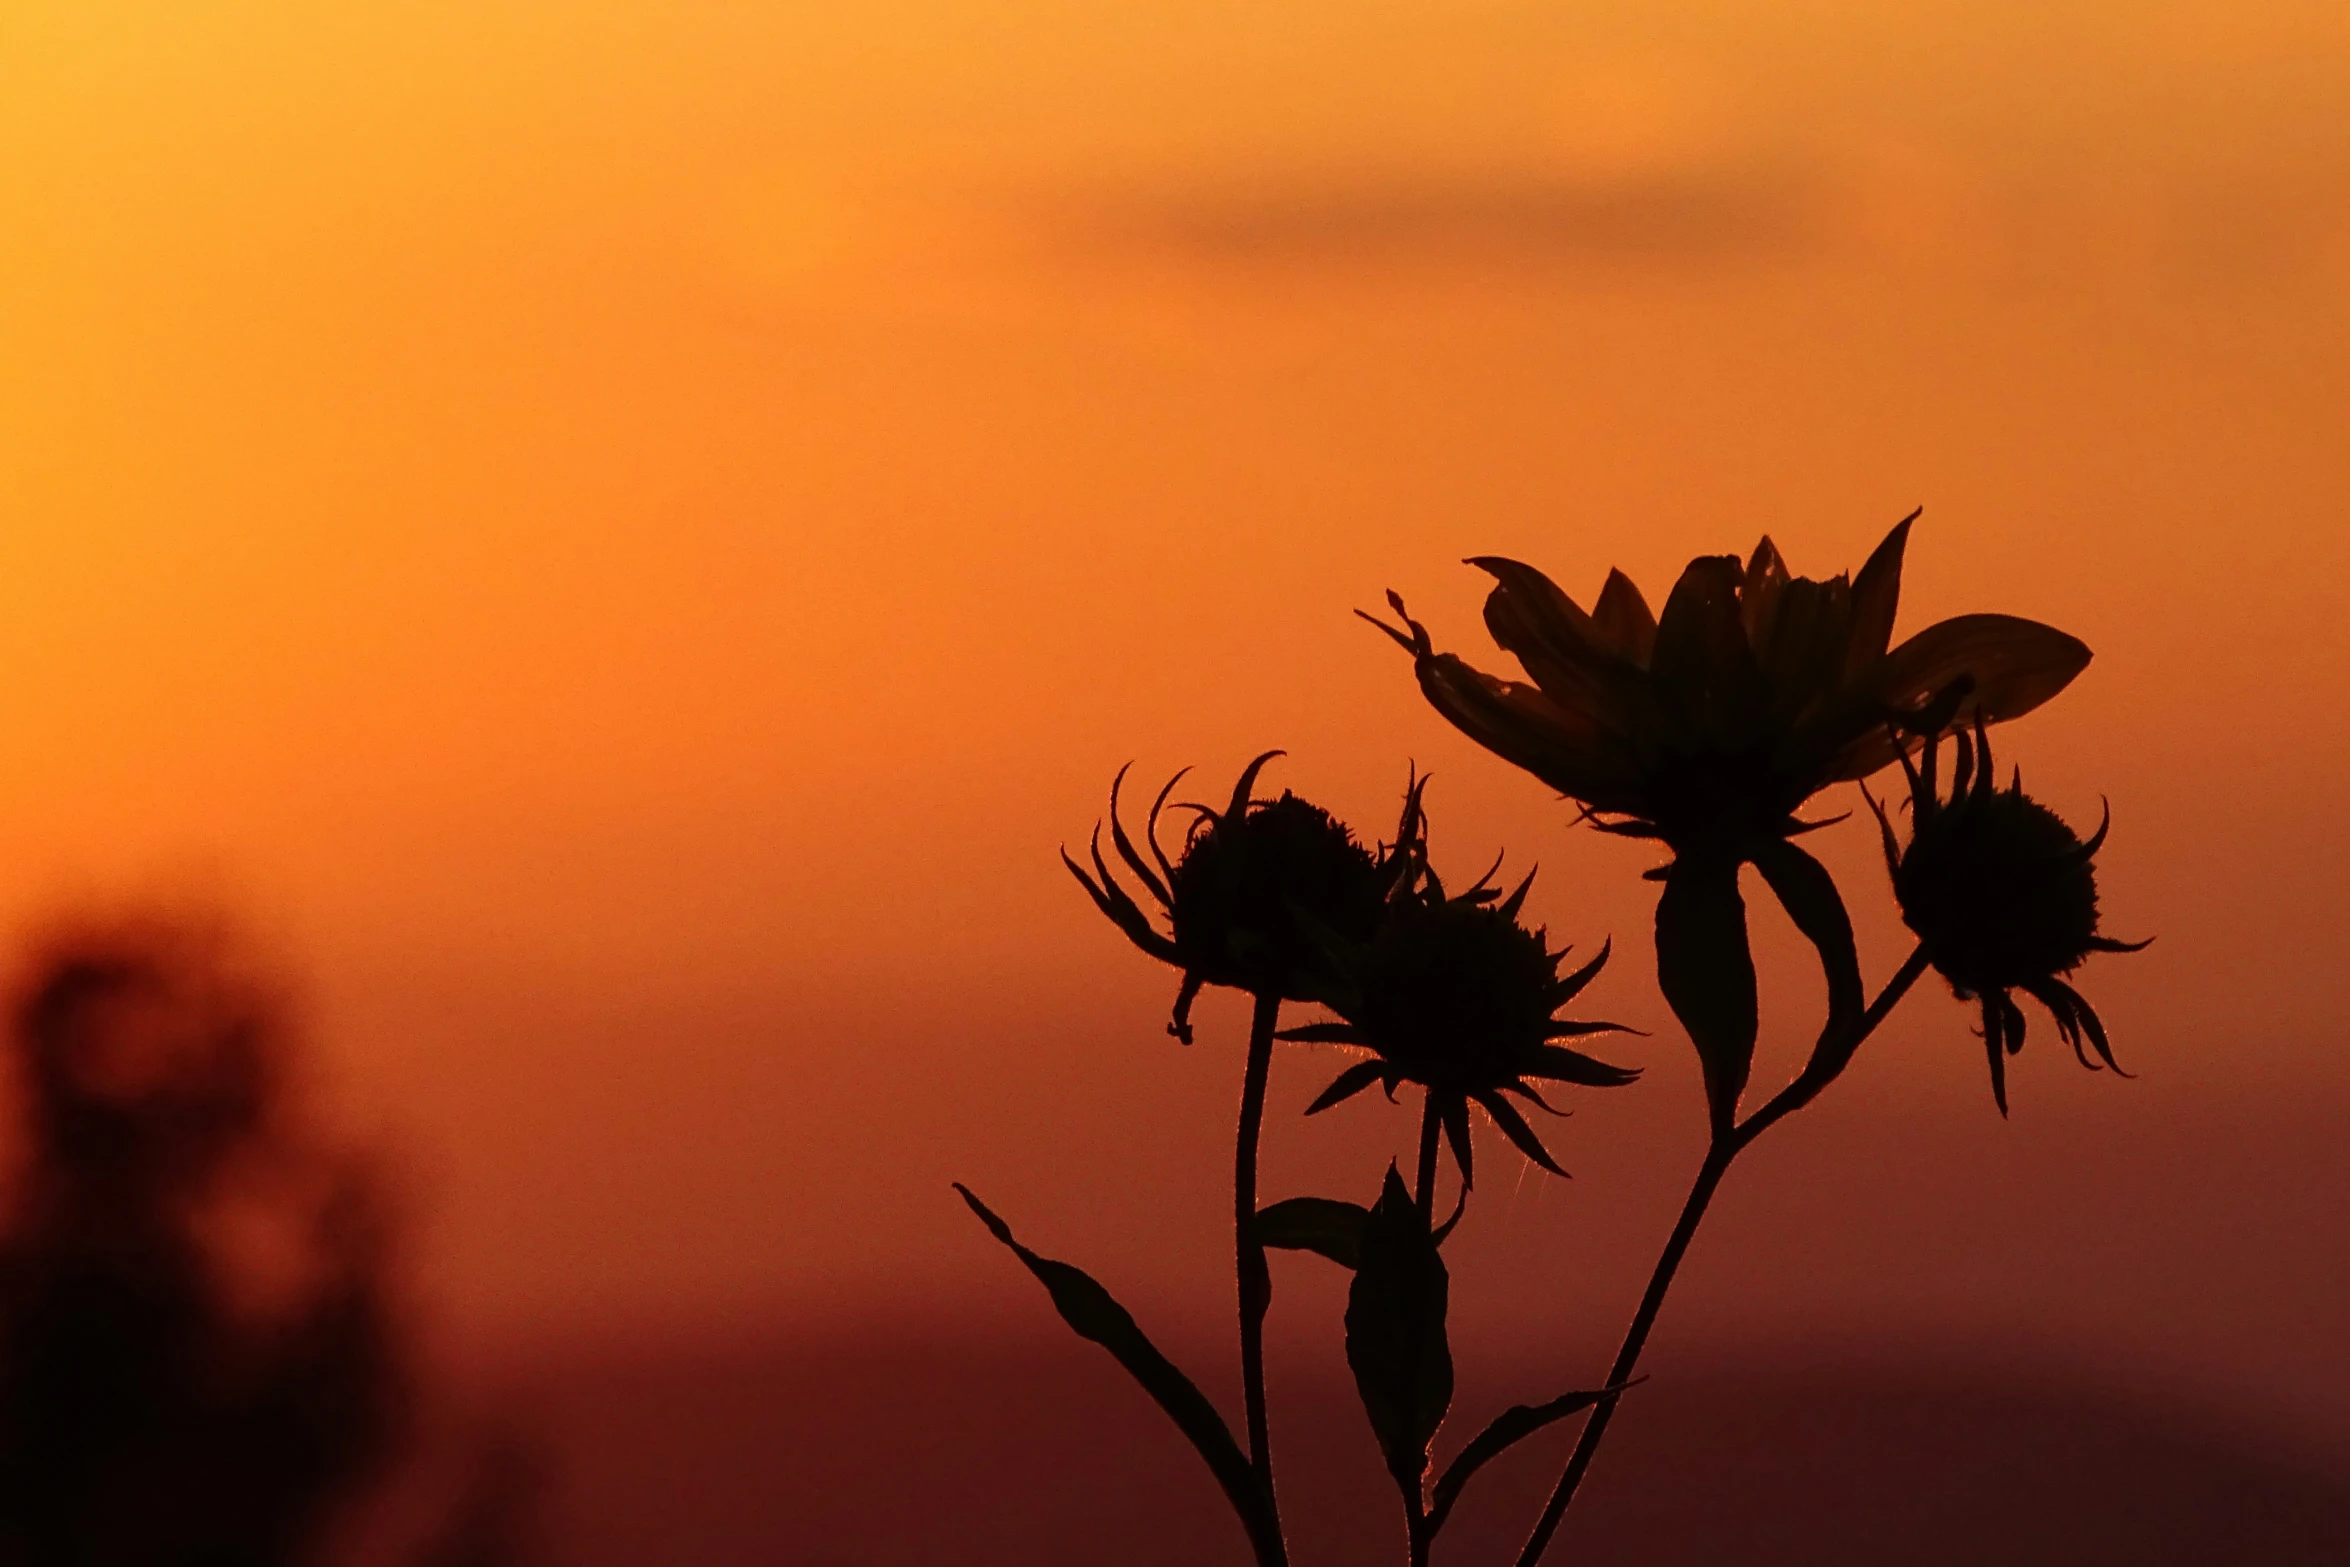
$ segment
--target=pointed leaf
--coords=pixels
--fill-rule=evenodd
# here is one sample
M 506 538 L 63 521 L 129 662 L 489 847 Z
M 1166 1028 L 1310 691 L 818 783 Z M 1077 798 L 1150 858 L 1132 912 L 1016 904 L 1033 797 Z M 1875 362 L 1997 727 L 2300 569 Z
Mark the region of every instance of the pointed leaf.
M 1418 1513 L 1429 1448 L 1453 1393 L 1453 1369 L 1445 1331 L 1449 1279 L 1425 1215 L 1409 1195 L 1392 1163 L 1380 1199 L 1369 1212 L 1363 1231 L 1360 1259 L 1345 1314 L 1346 1352 L 1365 1411 L 1390 1470 L 1414 1515 Z
M 1468 562 L 1495 577 L 1497 585 L 1487 597 L 1483 616 L 1494 641 L 1515 656 L 1543 693 L 1568 712 L 1604 727 L 1621 727 L 1623 715 L 1618 700 L 1630 668 L 1616 646 L 1563 590 L 1534 567 L 1502 557 L 1475 557 Z
M 1623 1390 L 1619 1387 L 1605 1390 L 1572 1392 L 1536 1406 L 1516 1405 L 1504 1411 L 1458 1454 L 1434 1486 L 1427 1525 L 1431 1535 L 1440 1528 L 1467 1483 L 1481 1467 L 1519 1441 L 1564 1418 L 1582 1411 Z
M 1750 1072 L 1758 1029 L 1757 985 L 1738 884 L 1738 862 L 1726 856 L 1682 856 L 1669 869 L 1655 919 L 1659 986 L 1698 1050 L 1714 1127 L 1718 1136 L 1734 1124 L 1737 1104 Z
M 1371 1213 L 1361 1205 L 1340 1200 L 1307 1196 L 1283 1200 L 1260 1210 L 1256 1218 L 1259 1242 L 1269 1248 L 1312 1251 L 1352 1271 L 1359 1265 L 1363 1232 Z
M 1757 849 L 1754 863 L 1801 932 L 1814 944 L 1827 982 L 1829 1014 L 1801 1079 L 1813 1094 L 1841 1073 L 1859 1045 L 1858 1026 L 1866 1001 L 1850 919 L 1830 873 L 1801 848 L 1786 840 L 1773 840 Z
M 1106 1348 L 1176 1424 L 1210 1468 L 1250 1536 L 1260 1560 L 1281 1560 L 1284 1554 L 1273 1510 L 1249 1463 L 1220 1414 L 1191 1381 L 1153 1346 L 1132 1318 L 1099 1283 L 1075 1266 L 1040 1256 L 1017 1241 L 1007 1224 L 958 1182 L 955 1188 L 989 1231 L 1043 1283 L 1064 1320 L 1077 1334 Z

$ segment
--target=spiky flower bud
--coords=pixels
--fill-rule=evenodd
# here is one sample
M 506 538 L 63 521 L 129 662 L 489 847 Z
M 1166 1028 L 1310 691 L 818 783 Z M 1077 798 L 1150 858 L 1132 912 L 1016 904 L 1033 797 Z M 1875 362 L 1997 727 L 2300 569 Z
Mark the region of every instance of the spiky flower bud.
M 2084 1066 L 2118 1068 L 2102 1022 L 2088 1001 L 2064 979 L 2094 952 L 2135 952 L 2148 944 L 2118 942 L 2099 934 L 2099 907 L 2093 860 L 2110 827 L 2110 814 L 2086 843 L 2058 815 L 2022 791 L 2019 769 L 2006 788 L 1998 785 L 1987 736 L 1979 724 L 1972 735 L 1957 733 L 1951 795 L 1943 801 L 1936 778 L 1940 736 L 1928 741 L 1921 765 L 1902 759 L 1911 785 L 1912 832 L 1908 847 L 1899 846 L 1884 810 L 1876 808 L 1901 915 L 1960 1001 L 1979 1002 L 1996 1103 L 2006 1114 L 2005 1057 L 2021 1051 L 2027 1024 L 2012 994 L 2019 990 L 2041 1002 Z
M 1063 851 L 1064 861 L 1099 907 L 1139 948 L 1184 972 L 1169 1031 L 1189 1044 L 1191 1006 L 1202 987 L 1212 984 L 1294 1001 L 1320 1000 L 1331 987 L 1331 952 L 1358 948 L 1372 941 L 1396 892 L 1410 883 L 1418 861 L 1420 781 L 1408 783 L 1396 841 L 1373 849 L 1330 813 L 1290 792 L 1268 802 L 1251 799 L 1257 777 L 1278 751 L 1259 756 L 1244 770 L 1224 811 L 1184 804 L 1194 819 L 1175 861 L 1163 849 L 1159 823 L 1182 773 L 1169 780 L 1152 805 L 1142 837 L 1151 857 L 1146 860 L 1120 819 L 1118 800 L 1125 769 L 1112 785 L 1109 819 L 1114 850 L 1159 906 L 1168 928 L 1163 934 L 1116 878 L 1103 855 L 1098 825 L 1091 844 L 1092 875 Z
M 1282 1038 L 1356 1045 L 1374 1054 L 1341 1074 L 1308 1110 L 1316 1114 L 1377 1083 L 1390 1093 L 1407 1080 L 1425 1087 L 1466 1183 L 1473 1167 L 1466 1105 L 1477 1102 L 1520 1150 L 1545 1169 L 1563 1174 L 1507 1094 L 1549 1110 L 1534 1084 L 1539 1080 L 1603 1088 L 1630 1083 L 1639 1073 L 1610 1065 L 1556 1043 L 1561 1039 L 1617 1031 L 1619 1025 L 1562 1019 L 1555 1014 L 1590 983 L 1607 961 L 1608 948 L 1569 975 L 1558 973 L 1566 952 L 1549 949 L 1545 932 L 1519 923 L 1532 873 L 1507 898 L 1485 880 L 1457 898 L 1447 898 L 1432 871 L 1410 897 L 1399 900 L 1328 1001 L 1345 1021 L 1288 1030 Z

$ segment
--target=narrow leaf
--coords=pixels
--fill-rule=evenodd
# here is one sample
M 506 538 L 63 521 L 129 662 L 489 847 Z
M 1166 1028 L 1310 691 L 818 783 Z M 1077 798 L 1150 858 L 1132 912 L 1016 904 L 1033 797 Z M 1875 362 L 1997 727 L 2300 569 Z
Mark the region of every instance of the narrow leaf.
M 1758 1029 L 1757 985 L 1738 882 L 1738 862 L 1728 856 L 1682 856 L 1670 867 L 1655 918 L 1659 986 L 1699 1053 L 1715 1132 L 1724 1134 L 1734 1122 L 1737 1104 L 1750 1072 Z
M 1097 1281 L 1073 1265 L 1045 1258 L 1019 1243 L 1007 1225 L 967 1188 L 955 1182 L 956 1190 L 997 1240 L 1014 1252 L 1045 1287 L 1066 1323 L 1081 1336 L 1105 1347 L 1169 1416 L 1208 1465 L 1246 1529 L 1261 1561 L 1281 1561 L 1285 1554 L 1274 1513 L 1249 1463 L 1220 1414 L 1190 1379 L 1159 1352 L 1126 1311 Z
M 1825 975 L 1830 1012 L 1800 1080 L 1814 1093 L 1841 1073 L 1858 1047 L 1858 1024 L 1867 1003 L 1849 916 L 1830 873 L 1804 850 L 1786 840 L 1774 840 L 1756 851 L 1755 865 L 1799 929 L 1814 944 Z
M 1572 1392 L 1540 1405 L 1514 1405 L 1495 1419 L 1454 1458 L 1434 1487 L 1427 1526 L 1430 1535 L 1440 1528 L 1469 1480 L 1481 1467 L 1519 1441 L 1557 1421 L 1580 1412 L 1623 1389 L 1619 1387 L 1605 1390 Z
M 1283 1200 L 1258 1211 L 1257 1234 L 1261 1245 L 1278 1249 L 1312 1251 L 1352 1271 L 1358 1267 L 1364 1230 L 1371 1212 L 1357 1203 L 1309 1196 Z

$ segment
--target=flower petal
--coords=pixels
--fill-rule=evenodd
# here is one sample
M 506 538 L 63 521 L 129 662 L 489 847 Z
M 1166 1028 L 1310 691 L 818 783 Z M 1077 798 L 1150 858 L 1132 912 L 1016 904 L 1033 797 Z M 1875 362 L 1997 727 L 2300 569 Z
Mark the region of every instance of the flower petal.
M 1785 585 L 1768 639 L 1755 642 L 1756 657 L 1770 685 L 1770 710 L 1782 724 L 1791 724 L 1833 700 L 1841 683 L 1851 617 L 1850 590 L 1840 576 L 1825 582 L 1799 578 Z
M 1790 581 L 1790 574 L 1772 540 L 1766 535 L 1759 541 L 1746 566 L 1739 591 L 1740 609 L 1750 645 L 1759 650 L 1767 645 L 1782 593 Z
M 1930 700 L 1962 676 L 1972 679 L 1973 689 L 1960 701 L 1952 723 L 1999 723 L 2024 715 L 2062 691 L 2090 663 L 2091 650 L 2076 638 L 2045 624 L 2014 616 L 1975 613 L 1942 621 L 1910 637 L 1888 655 L 1871 680 L 1870 699 L 1888 708 L 1905 711 Z M 1836 759 L 1836 778 L 1863 778 L 1893 760 L 1903 743 L 1879 727 L 1848 743 Z
M 1565 710 L 1537 688 L 1487 675 L 1446 653 L 1416 660 L 1421 689 L 1433 706 L 1471 739 L 1578 801 L 1605 810 L 1631 810 L 1638 804 L 1637 779 L 1619 742 L 1585 717 Z
M 1760 678 L 1741 618 L 1738 594 L 1742 578 L 1741 564 L 1734 555 L 1693 559 L 1677 582 L 1661 615 L 1650 673 L 1661 704 L 1687 723 L 1710 727 L 1716 740 L 1735 744 L 1746 737 L 1732 731 L 1760 716 L 1755 698 Z
M 1477 557 L 1468 562 L 1496 577 L 1496 585 L 1487 598 L 1484 615 L 1489 632 L 1502 647 L 1517 657 L 1537 685 L 1558 705 L 1620 733 L 1630 720 L 1624 703 L 1637 698 L 1638 672 L 1604 633 L 1563 590 L 1537 569 L 1503 557 Z
M 1918 513 L 1914 511 L 1894 527 L 1869 558 L 1852 584 L 1852 609 L 1843 674 L 1846 679 L 1856 679 L 1888 649 L 1898 606 L 1900 581 L 1908 532 Z
M 1656 619 L 1638 588 L 1621 570 L 1611 570 L 1591 616 L 1594 626 L 1627 658 L 1644 669 L 1650 664 L 1657 630 Z

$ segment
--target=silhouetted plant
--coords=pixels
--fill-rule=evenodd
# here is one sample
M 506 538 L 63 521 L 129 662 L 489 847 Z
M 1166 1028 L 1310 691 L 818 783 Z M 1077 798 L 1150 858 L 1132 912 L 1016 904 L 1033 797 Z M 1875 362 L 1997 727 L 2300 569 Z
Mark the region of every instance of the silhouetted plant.
M 130 925 L 69 940 L 42 966 L 17 1004 L 11 1040 L 24 1089 L 29 1158 L 15 1211 L 0 1238 L 0 1531 L 6 1559 L 48 1564 L 212 1563 L 253 1567 L 304 1560 L 334 1506 L 391 1451 L 404 1395 L 383 1286 L 383 1227 L 361 1169 L 304 1141 L 283 1112 L 280 1035 L 267 997 L 232 977 L 184 932 Z
M 1112 845 L 1167 919 L 1163 933 L 1113 875 L 1094 832 L 1090 871 L 1062 855 L 1098 907 L 1139 947 L 1184 972 L 1170 1030 L 1189 1043 L 1191 1002 L 1205 983 L 1237 987 L 1254 997 L 1235 1163 L 1235 1225 L 1247 1445 L 1094 1279 L 1028 1249 L 966 1188 L 969 1205 L 1045 1285 L 1069 1325 L 1110 1349 L 1183 1429 L 1225 1490 L 1262 1565 L 1287 1560 L 1263 1403 L 1262 1324 L 1270 1289 L 1265 1248 L 1311 1251 L 1351 1270 L 1344 1343 L 1365 1411 L 1404 1504 L 1407 1560 L 1421 1567 L 1464 1485 L 1488 1461 L 1534 1431 L 1591 1412 L 1517 1563 L 1540 1560 L 1597 1452 L 1696 1229 L 1737 1154 L 1832 1083 L 1930 965 L 1979 1010 L 1998 1105 L 2006 1113 L 2004 1062 L 2025 1034 L 2015 990 L 2039 1000 L 2084 1064 L 2116 1064 L 2101 1019 L 2065 978 L 2090 952 L 2138 950 L 2100 935 L 2092 861 L 2106 828 L 2084 843 L 2051 811 L 1993 777 L 1987 727 L 2038 708 L 2088 665 L 2089 649 L 2060 630 L 2006 615 L 1961 615 L 1891 643 L 1912 514 L 1894 528 L 1855 578 L 1793 578 L 1767 537 L 1750 556 L 1693 560 L 1656 616 L 1622 572 L 1611 572 L 1590 614 L 1534 568 L 1492 557 L 1472 561 L 1495 577 L 1484 619 L 1533 684 L 1493 677 L 1444 652 L 1391 592 L 1400 627 L 1366 616 L 1408 651 L 1429 702 L 1471 738 L 1565 794 L 1600 831 L 1657 841 L 1667 852 L 1655 927 L 1658 985 L 1695 1047 L 1703 1073 L 1711 1144 L 1601 1386 L 1505 1411 L 1429 1480 L 1453 1385 L 1444 1243 L 1467 1211 L 1473 1173 L 1472 1104 L 1534 1164 L 1563 1173 L 1512 1099 L 1549 1109 L 1538 1084 L 1620 1088 L 1638 1076 L 1559 1042 L 1618 1028 L 1559 1016 L 1604 967 L 1609 949 L 1562 976 L 1563 953 L 1520 920 L 1532 875 L 1505 896 L 1491 875 L 1452 897 L 1428 860 L 1424 777 L 1412 777 L 1394 844 L 1370 850 L 1326 812 L 1293 797 L 1254 801 L 1257 758 L 1220 813 L 1198 805 L 1179 861 L 1169 861 L 1157 830 L 1173 780 L 1150 808 L 1145 859 L 1110 803 Z M 1276 1038 L 1365 1050 L 1308 1107 L 1316 1115 L 1374 1086 L 1423 1088 L 1416 1184 L 1390 1164 L 1372 1204 L 1308 1195 L 1257 1207 L 1254 1178 L 1266 1079 Z M 1898 762 L 1910 782 L 1908 846 L 1872 796 L 1898 905 L 1919 945 L 1871 999 L 1835 879 L 1793 839 L 1824 826 L 1797 814 L 1820 791 Z M 1760 1018 L 1738 874 L 1752 864 L 1816 952 L 1827 984 L 1827 1017 L 1801 1071 L 1753 1110 L 1745 1107 Z M 1436 1222 L 1440 1135 L 1452 1148 L 1461 1186 L 1451 1216 Z M 1282 1001 L 1320 1003 L 1335 1018 L 1279 1029 Z M 1946 801 L 1935 780 L 1942 737 L 1955 732 L 1955 780 Z
M 188 924 L 130 918 L 71 931 L 42 951 L 14 1005 L 7 1042 L 20 1087 L 23 1166 L 0 1236 L 0 1562 L 38 1567 L 281 1567 L 317 1560 L 343 1507 L 386 1476 L 410 1432 L 412 1387 L 389 1279 L 389 1229 L 369 1166 L 321 1141 L 296 1114 L 286 1080 L 291 1043 L 276 996 L 227 961 L 218 939 Z M 523 1493 L 494 1471 L 480 1478 L 426 1560 L 508 1560 Z

